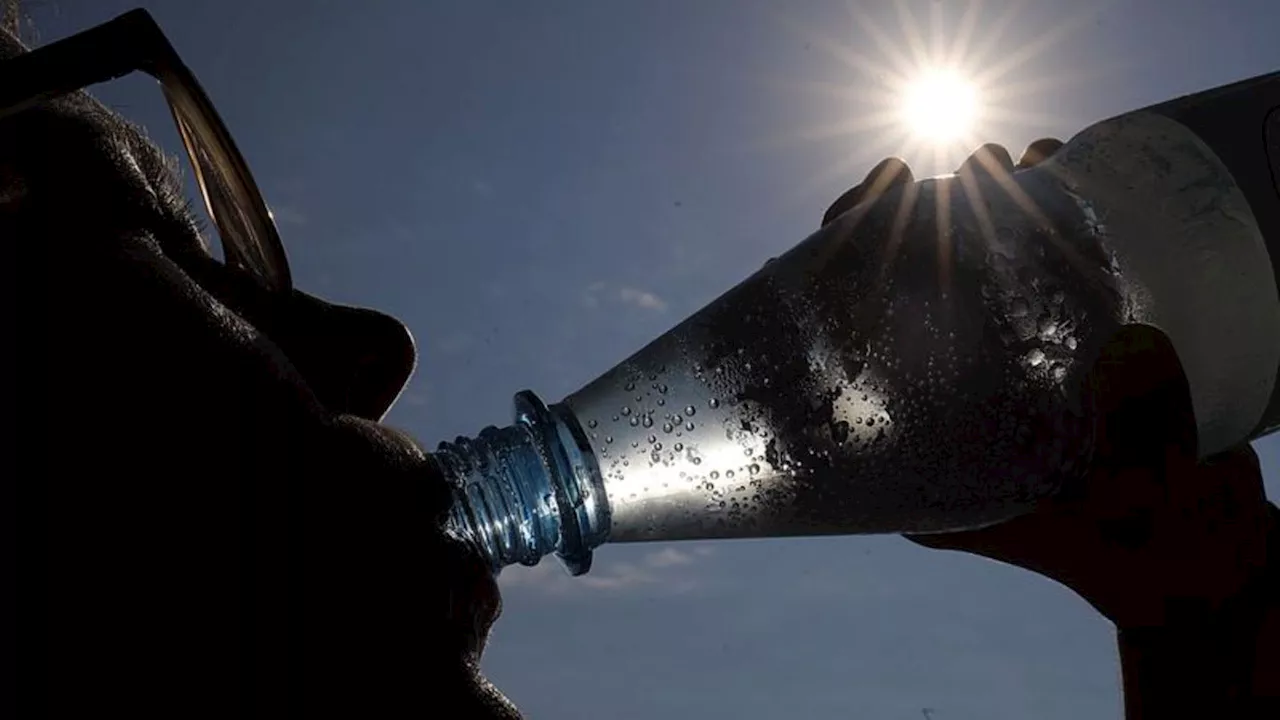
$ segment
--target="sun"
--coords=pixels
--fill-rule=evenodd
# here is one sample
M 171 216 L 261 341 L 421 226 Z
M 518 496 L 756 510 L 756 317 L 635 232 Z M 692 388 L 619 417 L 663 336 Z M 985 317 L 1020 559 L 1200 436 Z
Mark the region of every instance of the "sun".
M 980 97 L 976 85 L 954 69 L 929 68 L 921 71 L 907 82 L 902 91 L 900 110 L 902 122 L 916 139 L 928 143 L 951 143 L 969 137 L 981 113 Z

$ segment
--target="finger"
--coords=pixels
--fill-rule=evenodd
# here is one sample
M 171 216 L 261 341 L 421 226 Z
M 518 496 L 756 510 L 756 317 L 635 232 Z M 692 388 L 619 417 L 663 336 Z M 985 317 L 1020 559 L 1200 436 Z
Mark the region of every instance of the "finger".
M 1016 166 L 1019 170 L 1037 165 L 1058 151 L 1063 145 L 1062 141 L 1054 138 L 1041 138 L 1031 143 L 1024 151 Z
M 864 180 L 847 191 L 834 201 L 824 214 L 821 226 L 825 226 L 838 217 L 862 202 L 879 196 L 894 188 L 914 182 L 913 174 L 905 162 L 895 157 L 890 157 L 881 161 L 869 172 Z
M 984 176 L 994 176 L 1000 174 L 1011 174 L 1014 168 L 1012 160 L 1008 150 L 1001 145 L 994 143 L 987 143 L 976 149 L 961 165 L 956 171 L 956 175 Z

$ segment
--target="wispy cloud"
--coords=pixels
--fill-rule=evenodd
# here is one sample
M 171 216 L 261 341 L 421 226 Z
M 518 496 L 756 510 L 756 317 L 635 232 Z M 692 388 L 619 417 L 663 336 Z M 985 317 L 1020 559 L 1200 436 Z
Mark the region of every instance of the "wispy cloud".
M 668 303 L 654 293 L 645 290 L 627 286 L 616 286 L 602 281 L 593 283 L 587 287 L 583 297 L 583 304 L 589 308 L 595 308 L 606 302 L 619 303 L 645 310 L 656 312 L 665 312 Z
M 675 593 L 688 591 L 697 585 L 697 576 L 681 571 L 712 553 L 712 549 L 703 545 L 686 549 L 667 547 L 652 551 L 635 560 L 627 561 L 597 561 L 590 572 L 580 577 L 572 577 L 552 558 L 547 558 L 532 568 L 518 566 L 505 569 L 498 578 L 503 592 L 527 591 L 549 596 L 561 596 L 586 592 L 603 592 L 614 593 L 640 588 Z

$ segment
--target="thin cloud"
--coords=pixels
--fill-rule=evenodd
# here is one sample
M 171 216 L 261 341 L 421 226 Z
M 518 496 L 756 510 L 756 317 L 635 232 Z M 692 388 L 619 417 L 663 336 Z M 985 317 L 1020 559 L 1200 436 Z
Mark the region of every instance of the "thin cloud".
M 623 287 L 619 289 L 619 298 L 622 302 L 646 309 L 654 310 L 660 312 L 664 311 L 667 306 L 666 302 L 654 294 L 649 292 L 627 287 Z
M 664 312 L 668 306 L 667 302 L 657 295 L 649 291 L 627 286 L 615 286 L 599 281 L 587 286 L 583 298 L 583 304 L 588 308 L 594 309 L 607 302 L 612 303 L 619 303 L 647 311 L 658 312 Z

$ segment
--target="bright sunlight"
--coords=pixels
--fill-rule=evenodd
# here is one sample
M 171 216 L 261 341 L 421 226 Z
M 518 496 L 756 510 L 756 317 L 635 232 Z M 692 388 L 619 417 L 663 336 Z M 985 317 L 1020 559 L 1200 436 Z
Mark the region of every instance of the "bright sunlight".
M 976 148 L 989 141 L 1015 146 L 1060 129 L 1061 117 L 1036 111 L 1044 93 L 1060 94 L 1065 87 L 1093 79 L 1089 73 L 1047 67 L 1046 51 L 1093 24 L 1097 12 L 1084 8 L 1070 20 L 1036 32 L 1017 33 L 1019 15 L 1035 3 L 993 3 L 976 0 L 933 2 L 906 0 L 863 2 L 848 0 L 849 25 L 808 26 L 796 13 L 779 13 L 779 22 L 819 54 L 810 65 L 820 68 L 819 76 L 785 77 L 767 78 L 793 95 L 794 108 L 812 107 L 820 116 L 779 142 L 831 143 L 830 164 L 793 190 L 797 198 L 806 197 L 857 176 L 887 154 L 906 160 L 917 177 L 952 173 Z M 1020 147 L 1009 147 L 1016 157 Z
M 902 94 L 901 105 L 902 120 L 917 139 L 926 143 L 949 143 L 968 138 L 980 114 L 980 99 L 975 85 L 954 70 L 940 69 L 927 69 L 909 81 Z

